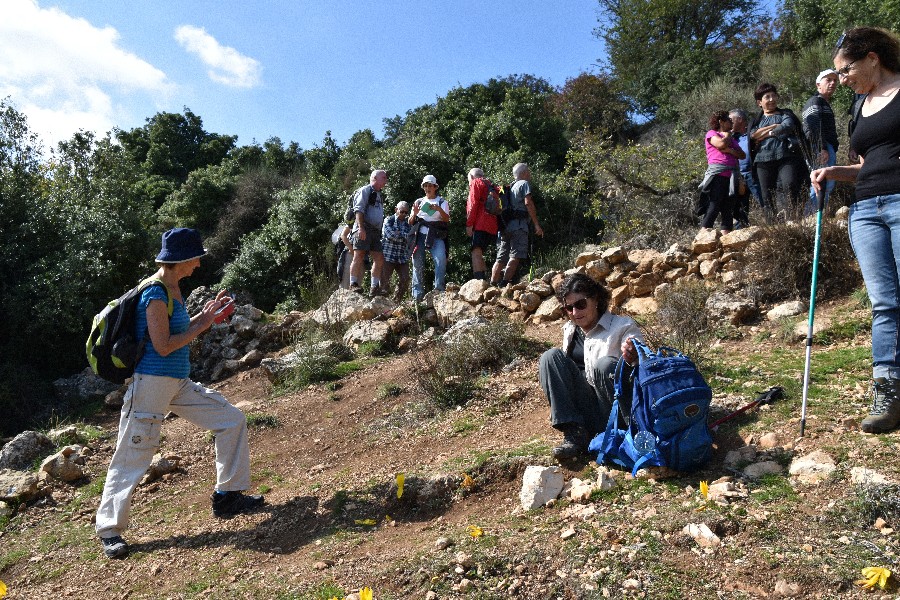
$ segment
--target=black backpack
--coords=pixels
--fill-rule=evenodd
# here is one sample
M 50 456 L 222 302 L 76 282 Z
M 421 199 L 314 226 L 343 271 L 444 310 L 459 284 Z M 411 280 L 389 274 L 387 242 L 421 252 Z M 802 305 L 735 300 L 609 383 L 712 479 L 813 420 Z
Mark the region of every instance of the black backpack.
M 348 205 L 344 215 L 344 220 L 351 225 L 355 218 L 355 206 L 357 194 L 360 194 L 365 187 L 370 187 L 371 191 L 369 195 L 369 204 L 374 205 L 376 204 L 378 192 L 371 185 L 365 186 L 355 191 L 350 196 L 348 200 Z
M 86 355 L 91 368 L 95 374 L 111 382 L 121 384 L 132 375 L 143 354 L 144 346 L 149 336 L 146 333 L 140 342 L 136 341 L 134 332 L 138 302 L 144 290 L 151 286 L 162 286 L 166 291 L 168 302 L 168 314 L 170 318 L 174 310 L 173 299 L 164 283 L 157 278 L 152 277 L 144 280 L 137 286 L 111 302 L 99 313 L 94 317 L 90 333 L 86 343 Z

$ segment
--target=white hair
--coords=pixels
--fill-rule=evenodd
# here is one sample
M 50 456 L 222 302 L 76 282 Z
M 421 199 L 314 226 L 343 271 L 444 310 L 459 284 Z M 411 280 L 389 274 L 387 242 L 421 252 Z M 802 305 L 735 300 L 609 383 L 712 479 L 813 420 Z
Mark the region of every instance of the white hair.
M 377 169 L 379 170 L 373 170 L 370 176 L 370 183 L 374 183 L 374 182 L 380 175 L 384 175 L 386 178 L 386 174 L 387 175 L 385 170 Z
M 484 171 L 480 168 L 476 167 L 469 170 L 468 177 L 470 181 L 476 178 L 484 177 Z
M 515 179 L 520 179 L 522 175 L 529 170 L 527 163 L 518 163 L 512 168 L 512 173 Z
M 408 212 L 410 207 L 409 208 L 409 203 L 405 201 L 401 201 L 396 204 L 395 211 L 399 210 L 404 209 Z

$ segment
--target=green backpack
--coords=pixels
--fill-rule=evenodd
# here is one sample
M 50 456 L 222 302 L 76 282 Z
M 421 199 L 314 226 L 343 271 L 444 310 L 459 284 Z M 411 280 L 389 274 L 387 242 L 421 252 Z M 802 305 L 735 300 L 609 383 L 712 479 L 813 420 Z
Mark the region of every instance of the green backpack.
M 134 332 L 138 303 L 144 290 L 153 285 L 162 286 L 166 291 L 168 302 L 168 316 L 172 316 L 174 307 L 173 299 L 164 283 L 158 278 L 152 277 L 144 280 L 137 286 L 111 302 L 99 313 L 94 317 L 90 333 L 86 343 L 86 355 L 91 368 L 95 374 L 111 382 L 120 384 L 133 375 L 136 366 L 140 360 L 149 334 L 146 334 L 140 342 L 136 341 Z

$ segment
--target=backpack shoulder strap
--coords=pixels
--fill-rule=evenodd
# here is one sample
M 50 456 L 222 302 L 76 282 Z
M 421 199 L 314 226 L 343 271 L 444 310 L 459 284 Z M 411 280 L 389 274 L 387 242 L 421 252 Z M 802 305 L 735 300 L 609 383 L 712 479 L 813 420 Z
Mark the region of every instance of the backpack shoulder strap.
M 143 280 L 138 286 L 141 293 L 142 292 L 149 287 L 156 285 L 161 287 L 165 290 L 167 298 L 167 312 L 169 317 L 171 317 L 174 311 L 174 302 L 173 297 L 167 285 L 162 280 L 155 276 L 151 276 Z

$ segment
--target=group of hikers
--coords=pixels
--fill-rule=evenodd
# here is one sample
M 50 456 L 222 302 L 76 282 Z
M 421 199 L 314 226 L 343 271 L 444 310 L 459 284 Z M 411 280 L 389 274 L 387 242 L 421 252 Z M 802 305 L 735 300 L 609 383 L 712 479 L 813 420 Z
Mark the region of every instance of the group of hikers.
M 216 482 L 210 500 L 213 516 L 226 517 L 255 509 L 264 503 L 263 497 L 244 493 L 251 485 L 246 416 L 217 392 L 190 381 L 189 343 L 212 325 L 219 310 L 230 300 L 223 289 L 194 316 L 188 316 L 179 283 L 196 269 L 206 251 L 195 229 L 173 229 L 163 234 L 155 277 L 163 283 L 145 288 L 137 310 L 136 339 L 149 338 L 121 408 L 117 446 L 108 471 L 95 525 L 107 557 L 124 557 L 130 549 L 121 536 L 128 525 L 131 497 L 159 445 L 161 424 L 170 411 L 215 434 Z M 883 29 L 860 27 L 845 32 L 834 47 L 832 72 L 819 77 L 821 82 L 834 76 L 864 98 L 850 143 L 859 163 L 813 169 L 809 176 L 814 193 L 821 193 L 834 181 L 855 182 L 856 195 L 849 212 L 849 234 L 872 304 L 873 402 L 859 428 L 866 433 L 884 433 L 900 425 L 900 164 L 900 39 Z M 631 318 L 609 312 L 609 292 L 598 282 L 581 273 L 569 276 L 555 292 L 569 321 L 564 326 L 562 348 L 549 350 L 540 358 L 538 378 L 550 405 L 551 425 L 563 433 L 563 442 L 552 451 L 555 457 L 565 460 L 587 452 L 589 443 L 610 420 L 613 393 L 612 376 L 620 358 L 629 366 L 637 363 L 641 330 Z M 438 180 L 427 174 L 421 182 L 425 195 L 411 204 L 398 202 L 395 214 L 384 220 L 381 192 L 388 178 L 384 171 L 374 171 L 369 182 L 355 193 L 348 246 L 353 247 L 348 285 L 359 290 L 367 252 L 372 259 L 372 291 L 384 293 L 390 273 L 406 264 L 413 253 L 413 294 L 418 299 L 423 293 L 422 260 L 429 251 L 435 263 L 435 289 L 443 289 L 450 213 L 447 201 L 437 195 Z M 511 192 L 517 210 L 499 224 L 483 209 L 492 185 L 478 168 L 470 170 L 466 230 L 470 237 L 474 276 L 488 279 L 484 253 L 499 232 L 499 252 L 489 281 L 500 286 L 512 281 L 528 247 L 529 221 L 539 236 L 543 233 L 534 211 L 527 164 L 519 163 L 512 169 L 515 180 Z M 777 97 L 773 87 L 760 86 L 759 99 L 764 115 L 749 136 L 759 140 L 783 137 L 785 114 L 776 123 Z M 762 163 L 781 161 L 786 151 L 786 140 L 780 150 L 760 150 L 757 171 L 768 185 L 782 177 L 781 167 Z M 723 117 L 713 130 L 735 160 L 741 155 Z M 827 150 L 830 161 L 837 146 L 827 139 L 819 152 Z
M 412 259 L 412 298 L 420 302 L 425 294 L 424 270 L 426 253 L 431 255 L 434 266 L 433 290 L 445 290 L 450 224 L 450 204 L 438 194 L 439 183 L 433 174 L 423 176 L 421 187 L 425 195 L 410 203 L 406 201 L 396 202 L 394 214 L 385 218 L 383 190 L 388 178 L 384 170 L 371 172 L 370 183 L 354 191 L 345 217 L 347 222 L 339 226 L 331 239 L 339 248 L 337 272 L 342 287 L 358 292 L 364 292 L 362 283 L 367 261 L 371 268 L 370 296 L 389 295 L 391 276 L 396 272 L 399 280 L 392 297 L 398 303 L 406 297 L 410 281 L 409 263 Z M 514 182 L 509 189 L 507 209 L 500 214 L 487 208 L 489 197 L 498 195 L 498 187 L 486 178 L 481 168 L 473 168 L 468 172 L 469 192 L 466 208 L 466 234 L 471 238 L 470 249 L 473 279 L 488 280 L 493 285 L 502 287 L 521 278 L 521 266 L 529 257 L 530 223 L 536 235 L 543 236 L 532 196 L 531 173 L 526 163 L 517 163 L 512 170 Z M 488 274 L 485 255 L 495 244 L 497 248 L 496 260 Z
M 751 196 L 769 220 L 780 212 L 791 215 L 814 212 L 817 205 L 815 190 L 807 184 L 810 168 L 834 166 L 839 143 L 834 114 L 830 102 L 839 82 L 839 72 L 832 68 L 825 68 L 815 78 L 816 92 L 807 101 L 799 118 L 791 109 L 779 107 L 779 96 L 776 86 L 770 83 L 762 83 L 755 89 L 754 98 L 761 111 L 750 121 L 745 110 L 716 111 L 710 117 L 705 139 L 708 168 L 701 183 L 698 207 L 703 228 L 713 228 L 718 216 L 722 232 L 748 226 Z M 825 201 L 835 185 L 831 180 L 825 188 Z

